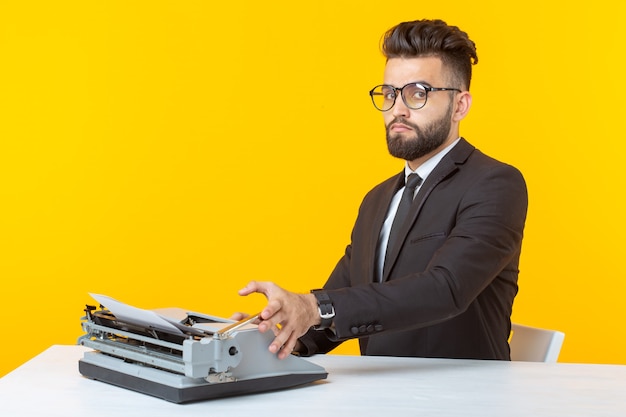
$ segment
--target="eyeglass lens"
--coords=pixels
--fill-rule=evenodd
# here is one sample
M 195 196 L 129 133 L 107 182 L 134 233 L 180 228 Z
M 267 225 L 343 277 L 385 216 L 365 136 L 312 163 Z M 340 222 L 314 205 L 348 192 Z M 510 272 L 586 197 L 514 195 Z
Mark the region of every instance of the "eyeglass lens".
M 405 104 L 412 109 L 419 109 L 425 105 L 427 97 L 427 90 L 421 84 L 410 84 L 403 87 L 401 91 Z M 395 102 L 397 91 L 394 87 L 386 85 L 376 86 L 372 91 L 371 96 L 375 106 L 380 110 L 386 111 L 392 108 Z

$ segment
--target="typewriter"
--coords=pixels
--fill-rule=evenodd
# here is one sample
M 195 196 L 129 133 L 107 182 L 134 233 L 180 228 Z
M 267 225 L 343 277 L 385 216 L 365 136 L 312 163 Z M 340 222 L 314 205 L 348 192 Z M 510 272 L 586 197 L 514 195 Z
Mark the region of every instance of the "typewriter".
M 328 377 L 325 369 L 295 355 L 281 360 L 267 350 L 274 336 L 272 332 L 260 333 L 254 321 L 259 316 L 252 316 L 238 322 L 214 316 L 192 312 L 178 308 L 145 310 L 130 306 L 104 295 L 90 294 L 100 304 L 99 308 L 88 304 L 80 323 L 85 333 L 78 340 L 78 344 L 91 348 L 79 361 L 79 372 L 86 377 L 167 400 L 176 403 L 182 403 L 277 390 L 311 383 Z

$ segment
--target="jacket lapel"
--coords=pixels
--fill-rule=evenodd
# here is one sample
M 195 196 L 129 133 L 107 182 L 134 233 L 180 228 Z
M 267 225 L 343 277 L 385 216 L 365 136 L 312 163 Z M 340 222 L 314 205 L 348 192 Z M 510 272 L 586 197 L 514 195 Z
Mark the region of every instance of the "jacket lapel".
M 369 275 L 366 282 L 377 282 L 378 278 L 376 276 L 378 257 L 378 244 L 380 236 L 380 232 L 383 226 L 392 198 L 398 190 L 404 186 L 405 180 L 404 168 L 399 174 L 387 181 L 386 188 L 383 192 L 382 196 L 379 200 L 377 209 L 372 221 L 370 230 L 371 232 L 368 250 L 368 259 L 370 260 Z

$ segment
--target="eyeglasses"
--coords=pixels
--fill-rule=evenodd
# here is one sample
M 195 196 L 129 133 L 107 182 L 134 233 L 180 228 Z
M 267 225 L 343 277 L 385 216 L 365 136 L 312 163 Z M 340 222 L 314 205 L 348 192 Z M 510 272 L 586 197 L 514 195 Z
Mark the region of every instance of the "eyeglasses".
M 388 111 L 394 106 L 398 95 L 401 95 L 404 104 L 410 109 L 415 110 L 420 109 L 425 106 L 429 92 L 440 91 L 454 91 L 461 92 L 461 90 L 454 88 L 437 88 L 425 86 L 419 83 L 410 83 L 400 88 L 389 85 L 379 85 L 375 87 L 369 92 L 374 106 L 380 111 Z

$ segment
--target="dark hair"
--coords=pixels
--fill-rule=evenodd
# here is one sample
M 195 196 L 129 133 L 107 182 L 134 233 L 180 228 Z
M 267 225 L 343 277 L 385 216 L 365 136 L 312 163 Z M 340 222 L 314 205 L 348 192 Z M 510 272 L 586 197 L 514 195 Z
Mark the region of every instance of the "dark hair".
M 386 32 L 382 42 L 382 51 L 387 60 L 394 58 L 411 58 L 427 56 L 434 56 L 440 58 L 444 66 L 449 68 L 454 82 L 462 83 L 469 90 L 472 72 L 472 65 L 477 63 L 478 59 L 474 42 L 470 40 L 467 34 L 455 26 L 450 26 L 441 20 L 418 20 L 416 21 L 400 23 Z

